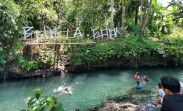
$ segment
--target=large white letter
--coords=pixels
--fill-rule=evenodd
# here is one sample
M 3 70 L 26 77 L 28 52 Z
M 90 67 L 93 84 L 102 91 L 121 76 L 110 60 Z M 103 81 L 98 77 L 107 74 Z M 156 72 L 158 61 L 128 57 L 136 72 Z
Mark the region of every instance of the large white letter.
M 44 25 L 44 32 L 46 39 L 48 39 L 47 30 L 46 32 L 46 27 Z
M 118 33 L 120 35 L 122 34 L 118 31 L 117 26 L 116 28 L 110 29 L 109 28 L 110 38 L 112 38 L 112 36 L 117 37 Z
M 116 28 L 116 32 L 115 37 L 117 37 L 117 34 L 122 35 L 118 30 L 117 26 Z
M 97 38 L 101 37 L 100 33 L 97 31 L 96 30 L 98 29 L 92 29 L 93 35 L 94 40 L 96 38 Z M 95 31 L 96 31 L 96 32 L 95 33 Z
M 82 36 L 82 35 L 78 27 L 77 26 L 75 33 L 74 32 L 74 36 L 75 38 L 78 34 L 81 38 Z
M 37 30 L 35 32 L 36 40 L 38 43 L 39 37 L 39 31 Z
M 66 39 L 68 39 L 69 33 L 69 28 L 67 28 Z
M 103 39 L 104 36 L 108 37 L 109 36 L 108 32 L 108 28 L 104 29 L 99 30 L 101 31 L 101 35 Z M 105 30 L 105 34 L 104 32 Z
M 23 35 L 24 33 L 24 40 L 28 39 L 26 38 L 32 35 L 33 33 L 30 32 L 31 29 L 33 29 L 33 27 L 23 27 L 24 31 Z

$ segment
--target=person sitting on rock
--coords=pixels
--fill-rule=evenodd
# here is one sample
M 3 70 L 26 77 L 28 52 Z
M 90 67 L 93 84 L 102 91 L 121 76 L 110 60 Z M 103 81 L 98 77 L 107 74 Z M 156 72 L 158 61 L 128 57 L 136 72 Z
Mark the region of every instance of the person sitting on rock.
M 156 107 L 157 105 L 158 104 L 162 104 L 163 100 L 163 98 L 165 95 L 165 93 L 162 88 L 161 83 L 158 83 L 157 89 L 158 95 L 158 96 L 157 100 L 153 103 Z
M 165 76 L 161 77 L 161 84 L 166 95 L 163 97 L 163 101 L 161 109 L 161 111 L 183 111 L 183 95 L 181 94 L 180 93 L 181 86 L 179 81 L 176 78 L 168 76 Z

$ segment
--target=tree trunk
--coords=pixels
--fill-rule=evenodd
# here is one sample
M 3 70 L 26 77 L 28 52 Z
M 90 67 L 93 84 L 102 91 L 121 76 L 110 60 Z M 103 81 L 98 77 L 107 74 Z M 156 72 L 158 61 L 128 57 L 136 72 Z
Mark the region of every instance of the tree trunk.
M 140 0 L 140 27 L 142 24 L 142 4 L 143 0 Z
M 60 13 L 57 13 L 58 19 L 57 18 L 56 28 L 58 28 L 60 24 Z
M 112 2 L 111 5 L 111 19 L 110 28 L 113 28 L 113 24 L 114 14 L 114 0 L 110 1 Z
M 128 22 L 129 11 L 130 7 L 128 6 L 126 6 L 126 21 Z
M 122 24 L 121 22 L 122 26 L 122 32 L 121 36 L 123 36 L 123 32 L 125 25 L 124 27 L 124 23 L 125 11 L 124 3 L 122 3 L 122 22 L 121 20 Z
M 139 6 L 138 4 L 136 8 L 135 19 L 135 25 L 139 24 L 138 23 L 138 14 Z
M 149 15 L 151 10 L 152 2 L 152 0 L 150 0 L 149 6 L 148 7 L 146 15 L 145 13 L 145 18 L 141 26 L 141 32 L 143 33 L 145 29 L 146 24 L 148 20 Z

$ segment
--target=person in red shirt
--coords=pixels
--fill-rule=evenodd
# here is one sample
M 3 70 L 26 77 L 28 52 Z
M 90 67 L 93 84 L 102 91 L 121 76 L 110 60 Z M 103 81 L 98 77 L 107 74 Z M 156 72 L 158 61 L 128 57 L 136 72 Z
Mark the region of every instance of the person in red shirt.
M 134 77 L 137 81 L 140 80 L 140 76 L 138 72 L 136 72 L 136 75 L 135 73 Z

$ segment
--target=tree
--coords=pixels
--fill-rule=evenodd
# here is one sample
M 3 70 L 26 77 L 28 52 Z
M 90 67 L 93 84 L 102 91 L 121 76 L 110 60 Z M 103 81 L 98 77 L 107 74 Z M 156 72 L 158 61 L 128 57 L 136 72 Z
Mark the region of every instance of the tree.
M 151 10 L 152 2 L 154 0 L 150 0 L 150 3 L 148 4 L 147 11 L 144 16 L 145 19 L 143 21 L 141 27 L 141 32 L 143 33 L 145 29 L 145 27 L 147 23 L 149 15 Z
M 51 0 L 50 1 L 44 0 L 22 0 L 21 2 L 17 2 L 17 3 L 21 8 L 22 9 L 21 12 L 21 17 L 27 22 L 23 25 L 29 26 L 33 26 L 36 29 L 43 29 L 44 24 L 45 25 L 50 27 L 51 26 L 56 26 L 58 18 L 56 11 L 56 10 L 52 9 L 54 8 L 53 6 L 53 2 L 55 1 Z
M 176 0 L 172 0 L 167 7 L 171 7 L 170 6 L 173 8 L 173 12 L 171 14 L 174 16 L 173 21 L 175 21 L 175 23 L 179 23 L 177 22 L 181 19 L 183 19 L 183 1 L 179 0 L 175 1 Z M 183 22 L 183 21 L 182 20 L 182 22 Z
M 125 6 L 127 6 L 129 4 L 130 0 L 121 0 L 121 3 L 122 3 L 122 17 L 121 17 L 121 28 L 122 28 L 122 30 L 124 30 L 125 27 L 124 22 L 125 21 L 124 19 L 125 19 Z M 122 34 L 124 34 L 122 33 Z M 123 31 L 122 31 L 123 32 Z
M 1 75 L 4 79 L 8 77 L 7 76 L 5 72 L 7 69 L 7 65 L 8 58 L 11 53 L 13 53 L 14 47 L 13 47 L 16 42 L 17 39 L 21 37 L 21 33 L 22 31 L 21 26 L 23 21 L 19 21 L 21 13 L 19 12 L 21 11 L 19 6 L 14 3 L 13 1 L 9 0 L 3 0 L 5 1 L 0 1 L 0 13 L 1 17 L 0 24 L 0 50 L 1 54 L 0 59 L 0 71 Z

